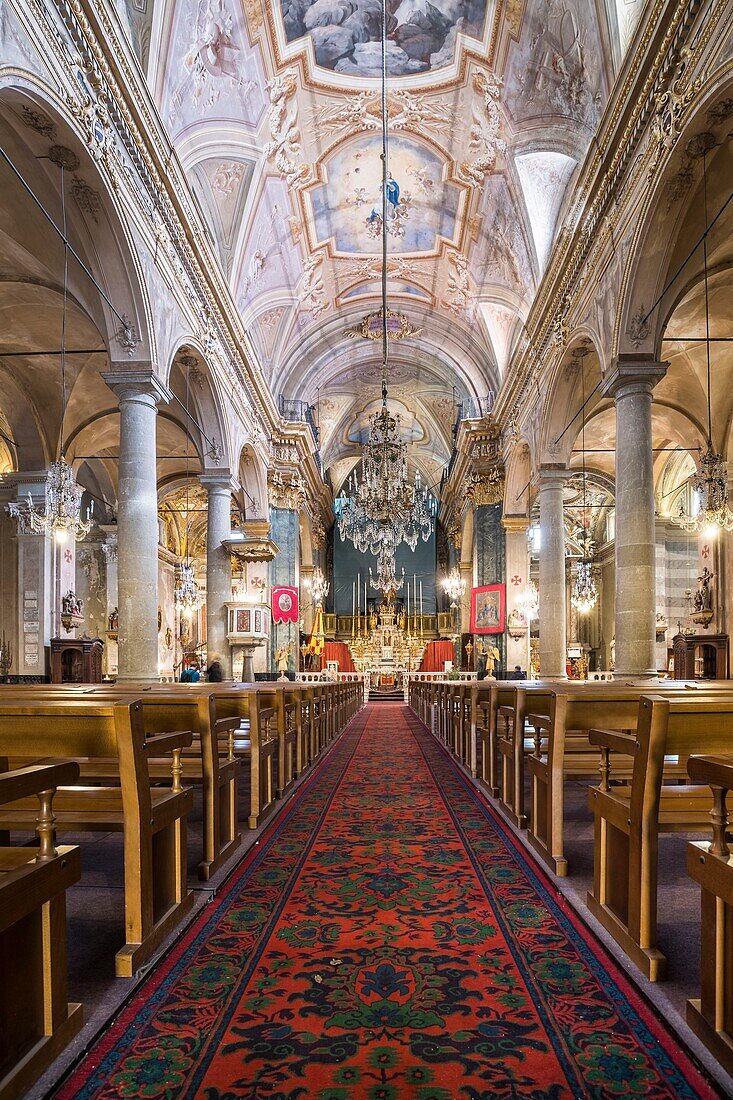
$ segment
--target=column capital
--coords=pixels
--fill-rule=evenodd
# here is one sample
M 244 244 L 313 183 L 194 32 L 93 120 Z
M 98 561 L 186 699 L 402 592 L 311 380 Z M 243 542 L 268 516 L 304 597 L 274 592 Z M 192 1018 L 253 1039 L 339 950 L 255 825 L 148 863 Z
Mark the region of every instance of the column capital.
M 501 521 L 502 525 L 507 533 L 522 533 L 528 531 L 530 522 L 528 517 L 524 515 L 504 515 Z
M 540 465 L 538 471 L 538 482 L 540 490 L 545 489 L 562 488 L 570 475 L 571 471 L 564 463 L 546 463 Z
M 211 471 L 205 472 L 199 475 L 199 480 L 202 486 L 208 491 L 217 490 L 233 492 L 235 488 L 235 482 L 230 470 L 226 469 Z
M 665 361 L 659 361 L 653 354 L 621 354 L 614 360 L 601 385 L 602 396 L 618 397 L 633 393 L 646 393 L 650 394 L 659 381 L 665 376 L 669 364 Z
M 171 400 L 171 393 L 152 369 L 143 368 L 132 370 L 116 370 L 105 372 L 101 374 L 102 379 L 117 396 L 119 401 L 139 401 L 143 403 L 157 405 Z

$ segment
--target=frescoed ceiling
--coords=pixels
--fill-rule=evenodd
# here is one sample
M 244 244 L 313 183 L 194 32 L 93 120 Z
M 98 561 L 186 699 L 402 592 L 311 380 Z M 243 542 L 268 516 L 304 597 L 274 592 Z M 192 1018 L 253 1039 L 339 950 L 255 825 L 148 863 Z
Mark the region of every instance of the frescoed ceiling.
M 635 0 L 388 0 L 388 305 L 392 313 L 390 396 L 400 413 L 413 462 L 436 482 L 449 457 L 457 402 L 497 392 L 512 365 L 512 353 L 567 213 L 575 177 L 594 133 L 639 8 Z M 314 404 L 320 419 L 322 458 L 338 483 L 359 453 L 359 442 L 379 387 L 381 347 L 367 318 L 381 307 L 381 0 L 155 0 L 147 69 L 161 112 L 210 228 L 233 292 L 274 393 Z

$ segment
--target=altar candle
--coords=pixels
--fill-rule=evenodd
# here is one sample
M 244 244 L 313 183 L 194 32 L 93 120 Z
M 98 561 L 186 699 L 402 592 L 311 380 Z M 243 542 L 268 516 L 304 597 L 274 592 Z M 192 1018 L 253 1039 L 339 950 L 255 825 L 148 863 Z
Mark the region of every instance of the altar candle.
M 367 581 L 365 577 L 364 590 L 364 606 L 365 628 L 365 637 L 368 632 L 368 590 Z
M 420 595 L 420 635 L 422 638 L 423 630 L 423 583 L 421 578 L 419 587 Z
M 352 615 L 351 630 L 351 634 L 352 640 L 354 637 L 354 632 L 355 610 L 355 581 L 352 581 Z
M 361 633 L 360 610 L 361 587 L 360 584 L 360 572 L 357 575 L 357 614 L 359 634 Z
M 414 572 L 413 577 L 413 607 L 414 633 L 417 634 L 417 588 L 416 575 Z
M 410 624 L 409 620 L 410 616 L 410 584 L 408 579 L 407 584 L 407 631 L 409 634 L 410 628 Z

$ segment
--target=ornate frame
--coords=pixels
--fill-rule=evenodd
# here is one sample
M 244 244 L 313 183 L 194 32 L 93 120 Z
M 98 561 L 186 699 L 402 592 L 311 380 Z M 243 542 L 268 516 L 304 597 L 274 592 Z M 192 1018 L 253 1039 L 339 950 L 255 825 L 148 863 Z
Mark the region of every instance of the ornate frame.
M 506 618 L 506 585 L 502 583 L 475 587 L 471 589 L 471 604 L 470 627 L 471 633 L 481 635 L 490 635 L 503 634 L 505 630 Z M 497 625 L 486 626 L 477 624 L 477 605 L 479 595 L 498 592 L 499 621 Z

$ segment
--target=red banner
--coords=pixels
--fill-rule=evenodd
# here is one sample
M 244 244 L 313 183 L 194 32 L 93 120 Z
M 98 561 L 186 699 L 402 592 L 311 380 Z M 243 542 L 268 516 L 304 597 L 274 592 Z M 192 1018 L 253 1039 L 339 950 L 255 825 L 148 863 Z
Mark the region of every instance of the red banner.
M 297 588 L 288 586 L 272 586 L 272 618 L 275 623 L 297 623 L 299 619 L 299 597 Z

